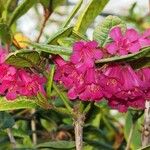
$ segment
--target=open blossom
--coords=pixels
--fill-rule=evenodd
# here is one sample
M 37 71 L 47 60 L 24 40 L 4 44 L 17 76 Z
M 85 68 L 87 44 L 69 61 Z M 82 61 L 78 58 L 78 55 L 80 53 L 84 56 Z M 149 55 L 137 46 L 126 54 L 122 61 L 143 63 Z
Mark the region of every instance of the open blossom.
M 98 75 L 94 68 L 87 68 L 85 72 L 84 73 L 78 72 L 78 71 L 75 66 L 71 62 L 67 62 L 65 63 L 62 58 L 58 57 L 57 57 L 55 61 L 57 68 L 56 70 L 54 79 L 57 81 L 60 81 L 68 90 L 68 97 L 71 99 L 76 99 L 78 98 L 84 101 L 88 101 L 93 100 L 93 101 L 100 100 L 103 96 L 102 92 L 100 92 L 101 88 L 99 84 L 98 85 L 98 81 L 97 77 Z
M 106 45 L 106 48 L 108 52 L 109 53 L 113 55 L 116 54 L 121 55 L 125 55 L 129 53 L 134 53 L 139 51 L 141 47 L 139 40 L 139 35 L 136 30 L 132 29 L 127 29 L 125 33 L 126 34 L 123 34 L 120 27 L 114 27 L 110 32 L 110 36 L 113 40 L 114 41 Z
M 150 98 L 150 67 L 146 67 L 146 68 L 139 69 L 137 72 L 138 77 L 140 78 L 142 82 L 142 86 L 143 90 L 145 93 L 146 99 L 149 100 Z
M 46 81 L 45 78 L 41 77 L 40 76 L 36 74 L 32 74 L 28 72 L 27 72 L 24 70 L 18 70 L 18 79 L 21 83 L 22 81 L 22 83 L 19 88 L 19 91 L 20 95 L 27 96 L 36 96 L 38 92 L 42 92 L 40 93 L 45 94 L 44 87 L 45 86 L 43 86 Z
M 13 100 L 22 95 L 23 96 L 33 96 L 37 95 L 38 92 L 43 92 L 41 93 L 45 94 L 44 87 L 45 82 L 46 82 L 45 78 L 37 74 L 29 72 L 23 69 L 18 69 L 12 66 L 5 63 L 5 59 L 7 56 L 7 54 L 4 48 L 0 47 L 0 94 L 4 96 L 9 100 Z
M 141 80 L 136 73 L 130 66 L 126 64 L 124 65 L 115 64 L 107 67 L 103 72 L 103 73 L 105 76 L 105 77 L 102 82 L 103 84 L 103 90 L 105 95 L 108 100 L 108 105 L 109 103 L 110 107 L 115 108 L 122 112 L 128 111 L 127 110 L 127 108 L 131 106 L 131 107 L 143 109 L 145 106 L 144 107 L 145 98 L 145 94 L 142 86 L 143 84 Z
M 98 43 L 95 41 L 86 42 L 84 41 L 80 41 L 75 43 L 74 42 L 73 49 L 73 55 L 72 53 L 70 60 L 71 58 L 71 61 L 75 66 L 77 70 L 81 72 L 85 72 L 86 70 L 86 68 L 92 68 L 94 65 L 94 61 L 103 57 L 103 53 L 102 52 L 98 47 Z

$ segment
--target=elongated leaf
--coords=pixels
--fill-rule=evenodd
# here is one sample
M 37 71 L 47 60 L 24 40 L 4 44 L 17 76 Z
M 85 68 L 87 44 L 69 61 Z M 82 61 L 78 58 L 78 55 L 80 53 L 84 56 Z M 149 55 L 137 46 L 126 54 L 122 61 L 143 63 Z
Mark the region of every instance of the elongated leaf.
M 89 5 L 88 3 L 88 7 L 86 4 L 84 9 L 83 7 L 83 12 L 81 12 L 81 14 L 77 20 L 77 22 L 74 28 L 74 30 L 79 32 L 81 33 L 85 33 L 85 32 L 89 26 L 93 21 L 100 13 L 103 9 L 109 0 L 90 0 Z
M 109 34 L 110 30 L 115 26 L 118 26 L 122 28 L 122 30 L 125 30 L 126 29 L 126 25 L 119 17 L 115 16 L 109 16 L 105 18 L 105 20 L 100 24 L 102 25 L 98 25 L 95 29 L 93 35 L 93 39 L 99 42 L 99 45 L 103 47 L 103 45 L 104 47 L 106 43 L 109 42 L 110 39 Z
M 47 41 L 46 43 L 49 44 L 56 44 L 58 39 L 64 37 L 69 37 L 67 36 L 71 35 L 73 27 L 68 27 L 64 28 L 60 28 L 57 33 L 53 34 Z
M 29 43 L 32 47 L 37 48 L 35 49 L 39 52 L 45 52 L 51 54 L 68 55 L 66 56 L 71 55 L 72 51 L 72 49 L 70 48 L 65 47 L 61 46 L 54 45 L 50 45 L 35 43 Z
M 35 98 L 29 99 L 25 97 L 19 97 L 16 99 L 12 101 L 8 101 L 5 97 L 1 97 L 0 100 L 0 111 L 11 110 L 19 109 L 28 108 L 36 108 L 37 106 L 35 102 Z
M 65 22 L 62 26 L 62 28 L 67 27 L 67 26 L 71 21 L 72 19 L 80 8 L 83 2 L 83 0 L 79 0 L 79 1 L 75 7 L 73 9 L 69 16 Z
M 46 87 L 47 94 L 50 98 L 52 89 L 53 79 L 55 69 L 55 67 L 56 66 L 52 65 L 50 67 L 50 72 L 48 78 L 47 84 Z
M 8 24 L 0 23 L 0 38 L 2 42 L 6 43 L 10 43 L 12 38 L 11 36 L 11 32 L 7 25 Z
M 37 145 L 36 148 L 52 148 L 61 150 L 62 149 L 66 150 L 69 149 L 75 148 L 75 142 L 73 141 L 57 141 L 55 142 L 48 142 L 42 143 Z
M 40 59 L 39 53 L 35 51 L 27 50 L 21 50 L 17 51 L 13 53 L 12 53 L 9 55 L 8 56 L 6 60 L 7 63 L 11 65 L 13 65 L 20 68 L 25 67 L 33 67 L 39 63 Z
M 24 1 L 20 4 L 19 5 L 15 10 L 12 15 L 8 23 L 9 26 L 11 26 L 16 20 L 27 12 L 37 1 L 38 0 L 22 0 Z
M 109 57 L 111 58 L 106 58 L 99 60 L 96 61 L 96 63 L 102 63 L 117 62 L 126 61 L 127 62 L 134 61 L 140 59 L 140 58 L 148 56 L 150 53 L 150 47 L 146 47 L 146 48 L 141 49 L 139 52 L 127 55 L 122 56 L 118 57 L 120 56 Z
M 131 148 L 134 150 L 135 150 L 141 147 L 141 136 L 140 129 L 142 122 L 142 118 L 140 118 L 136 123 L 132 136 L 131 141 Z M 130 112 L 129 111 L 126 115 L 126 119 L 124 131 L 125 136 L 126 140 L 128 140 L 130 131 L 132 124 L 132 116 Z
M 76 41 L 74 38 L 68 37 L 62 37 L 64 38 L 59 38 L 58 41 L 59 45 L 67 47 L 72 47 L 73 43 L 77 42 Z

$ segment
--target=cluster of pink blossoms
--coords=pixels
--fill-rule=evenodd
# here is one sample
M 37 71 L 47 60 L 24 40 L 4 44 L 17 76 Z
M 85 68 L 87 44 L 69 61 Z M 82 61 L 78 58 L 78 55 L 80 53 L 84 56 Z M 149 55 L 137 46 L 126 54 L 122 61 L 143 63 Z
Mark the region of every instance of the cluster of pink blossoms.
M 68 89 L 68 97 L 73 100 L 74 99 L 79 99 L 85 101 L 100 101 L 104 99 L 108 100 L 108 105 L 112 108 L 117 109 L 121 112 L 126 112 L 129 106 L 130 107 L 141 109 L 144 109 L 145 105 L 145 101 L 150 98 L 150 68 L 146 68 L 138 70 L 134 70 L 129 64 L 125 63 L 116 64 L 114 63 L 106 65 L 100 68 L 96 67 L 94 62 L 98 59 L 100 59 L 104 57 L 102 49 L 98 47 L 98 43 L 95 41 L 83 42 L 85 41 L 78 41 L 73 46 L 73 53 L 70 58 L 70 61 L 65 61 L 59 56 L 55 58 L 55 62 L 57 67 L 55 74 L 55 80 L 64 85 L 64 87 Z M 125 55 L 129 53 L 133 53 L 137 52 L 142 48 L 150 45 L 150 30 L 146 31 L 144 34 L 140 35 L 133 29 L 128 29 L 123 35 L 119 27 L 114 27 L 110 32 L 110 36 L 113 41 L 105 46 L 107 53 L 114 55 Z
M 40 76 L 40 75 L 33 73 L 31 73 L 23 69 L 18 69 L 5 63 L 5 59 L 7 55 L 6 51 L 1 46 L 0 48 L 0 95 L 5 95 L 8 100 L 12 100 L 16 98 L 21 95 L 22 96 L 33 96 L 37 95 L 38 92 L 42 92 L 44 95 L 44 86 L 43 86 L 46 81 L 45 78 Z

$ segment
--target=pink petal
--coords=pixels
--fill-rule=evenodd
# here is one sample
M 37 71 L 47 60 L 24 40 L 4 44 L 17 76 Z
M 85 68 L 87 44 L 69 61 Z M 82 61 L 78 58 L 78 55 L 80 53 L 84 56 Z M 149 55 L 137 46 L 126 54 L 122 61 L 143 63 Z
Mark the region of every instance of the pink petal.
M 123 48 L 125 49 L 122 48 L 120 49 L 119 50 L 119 54 L 122 55 L 127 55 L 128 53 L 127 49 Z
M 70 100 L 71 99 L 76 99 L 77 97 L 78 96 L 76 91 L 74 87 L 70 89 L 69 88 L 68 94 L 67 94 Z
M 96 49 L 94 48 L 98 47 L 98 43 L 95 41 L 91 41 L 87 42 L 85 46 L 86 46 L 91 49 Z
M 142 34 L 142 38 L 146 38 L 150 37 L 150 29 L 148 29 Z
M 71 56 L 70 59 L 71 62 L 75 64 L 79 63 L 81 60 L 81 58 L 80 53 L 75 51 Z
M 114 27 L 110 32 L 110 37 L 115 41 L 119 41 L 120 39 L 121 37 L 122 39 L 122 35 L 121 28 L 119 27 Z
M 94 52 L 94 58 L 97 59 L 101 59 L 103 56 L 103 52 L 99 49 L 95 49 Z
M 109 53 L 113 55 L 116 54 L 116 53 L 118 49 L 118 47 L 117 47 L 115 42 L 109 44 L 108 45 L 107 43 L 106 48 L 108 52 Z
M 136 30 L 132 29 L 127 29 L 125 35 L 126 38 L 131 42 L 138 40 L 139 36 Z
M 9 100 L 13 100 L 17 98 L 17 93 L 14 91 L 8 91 L 6 95 L 6 98 Z
M 129 46 L 129 52 L 134 53 L 138 52 L 139 51 L 141 47 L 139 43 L 137 42 L 130 45 L 132 46 Z
M 84 46 L 84 42 L 82 41 L 78 41 L 80 42 L 75 42 L 73 46 L 73 51 L 80 51 Z

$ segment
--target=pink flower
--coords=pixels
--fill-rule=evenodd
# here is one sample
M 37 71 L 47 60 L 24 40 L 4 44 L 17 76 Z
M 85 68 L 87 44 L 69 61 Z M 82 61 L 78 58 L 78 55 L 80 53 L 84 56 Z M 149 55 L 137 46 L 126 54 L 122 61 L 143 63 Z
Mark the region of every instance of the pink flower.
M 82 41 L 78 41 L 80 42 L 76 42 L 73 46 L 73 54 L 72 54 L 70 59 L 73 64 L 75 65 L 76 69 L 80 72 L 85 72 L 87 68 L 92 68 L 94 65 L 94 61 L 103 57 L 103 53 L 102 52 L 98 47 L 98 43 L 95 41 L 86 42 Z
M 18 70 L 18 80 L 22 82 L 22 84 L 19 89 L 19 91 L 20 95 L 27 96 L 36 96 L 38 92 L 40 92 L 44 94 L 45 96 L 44 85 L 46 81 L 47 80 L 43 77 L 38 76 L 40 75 L 34 74 L 32 73 L 31 75 L 30 73 L 25 71 L 26 70 Z
M 148 66 L 147 68 L 143 68 L 138 70 L 137 73 L 138 77 L 142 80 L 142 85 L 141 85 L 143 89 L 144 93 L 145 91 L 146 99 L 149 100 L 150 98 L 150 69 Z
M 98 83 L 98 70 L 97 72 L 95 68 L 87 68 L 85 72 L 84 73 L 78 72 L 75 66 L 75 65 L 70 62 L 67 62 L 65 63 L 62 58 L 58 57 L 57 57 L 55 61 L 57 68 L 56 70 L 54 79 L 57 81 L 58 81 L 64 85 L 68 90 L 68 97 L 73 100 L 74 99 L 80 98 L 82 100 L 87 101 L 91 100 L 92 101 L 97 101 L 102 99 L 103 95 L 101 91 L 100 92 L 101 88 L 100 85 Z
M 127 29 L 125 33 L 126 34 L 122 34 L 121 29 L 120 27 L 114 27 L 110 32 L 110 36 L 113 40 L 113 42 L 106 45 L 106 48 L 108 52 L 109 53 L 113 55 L 115 54 L 124 55 L 128 54 L 129 53 L 135 53 L 139 51 L 141 47 L 139 40 L 139 36 L 137 32 L 133 29 Z
M 7 96 L 5 97 L 9 100 L 12 100 L 16 98 L 18 93 L 19 85 L 18 87 L 19 83 L 17 80 L 17 70 L 13 67 L 3 64 L 0 67 L 0 71 L 3 67 L 4 70 L 1 72 L 0 73 L 1 80 L 0 84 L 1 82 L 0 87 L 0 94 L 5 95 Z
M 145 103 L 145 94 L 143 90 L 143 84 L 141 80 L 136 73 L 130 66 L 126 64 L 124 65 L 114 64 L 113 66 L 113 64 L 103 69 L 103 74 L 105 75 L 103 78 L 100 83 L 102 88 L 103 88 L 103 92 L 106 98 L 107 100 L 108 98 L 108 103 L 110 106 L 111 107 L 117 109 L 122 112 L 124 112 L 128 109 L 127 108 L 131 106 L 132 107 L 143 109 L 144 107 L 142 106 L 145 106 L 140 104 L 144 101 Z
M 139 39 L 140 45 L 143 47 L 149 46 L 150 44 L 150 29 L 147 30 L 143 33 Z

